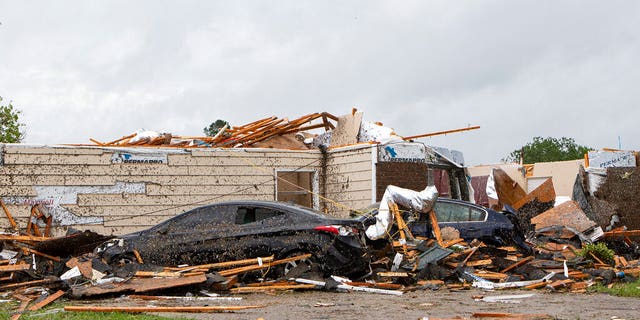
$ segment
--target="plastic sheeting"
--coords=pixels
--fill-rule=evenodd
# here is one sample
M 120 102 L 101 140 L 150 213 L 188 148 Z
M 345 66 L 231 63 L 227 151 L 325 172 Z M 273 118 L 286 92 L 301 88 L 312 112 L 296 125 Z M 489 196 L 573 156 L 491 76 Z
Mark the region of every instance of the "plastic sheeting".
M 492 198 L 490 199 L 498 200 L 498 197 L 495 185 L 494 174 L 493 176 L 493 171 L 492 169 L 490 174 L 489 174 L 486 186 L 486 191 L 487 197 Z
M 153 131 L 142 129 L 138 129 L 135 133 L 136 135 L 128 141 L 130 142 L 128 143 L 134 143 L 140 141 L 144 139 L 151 139 L 155 138 L 160 137 L 161 134 L 155 131 Z
M 400 137 L 395 134 L 393 129 L 379 125 L 378 124 L 366 121 L 362 121 L 360 125 L 359 136 L 358 142 L 378 142 L 384 144 L 391 142 L 399 142 L 404 140 Z
M 433 208 L 438 196 L 438 192 L 435 186 L 428 186 L 420 192 L 395 186 L 389 185 L 386 189 L 381 201 L 377 214 L 375 216 L 377 222 L 366 229 L 366 234 L 369 239 L 374 240 L 383 238 L 392 224 L 394 218 L 389 209 L 388 203 L 390 200 L 402 207 L 409 208 L 420 213 L 427 213 Z

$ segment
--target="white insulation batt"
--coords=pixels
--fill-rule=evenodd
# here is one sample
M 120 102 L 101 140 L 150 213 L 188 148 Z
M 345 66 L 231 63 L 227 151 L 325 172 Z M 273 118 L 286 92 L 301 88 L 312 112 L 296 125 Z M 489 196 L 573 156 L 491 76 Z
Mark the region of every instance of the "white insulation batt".
M 386 189 L 381 201 L 377 214 L 375 215 L 376 221 L 375 225 L 369 226 L 366 231 L 367 237 L 372 240 L 381 239 L 387 234 L 388 230 L 392 224 L 394 218 L 389 209 L 388 203 L 390 200 L 400 206 L 409 208 L 420 213 L 428 213 L 433 207 L 438 197 L 438 192 L 435 186 L 428 186 L 420 192 L 391 185 L 389 185 Z

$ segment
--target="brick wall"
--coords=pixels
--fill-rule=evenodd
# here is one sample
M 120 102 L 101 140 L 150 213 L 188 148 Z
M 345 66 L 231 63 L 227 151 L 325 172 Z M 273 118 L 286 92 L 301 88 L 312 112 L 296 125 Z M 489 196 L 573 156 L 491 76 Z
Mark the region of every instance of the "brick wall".
M 388 185 L 392 185 L 408 189 L 419 191 L 423 190 L 427 185 L 427 181 L 428 169 L 427 164 L 423 163 L 406 162 L 378 162 L 376 165 L 376 201 L 380 201 Z

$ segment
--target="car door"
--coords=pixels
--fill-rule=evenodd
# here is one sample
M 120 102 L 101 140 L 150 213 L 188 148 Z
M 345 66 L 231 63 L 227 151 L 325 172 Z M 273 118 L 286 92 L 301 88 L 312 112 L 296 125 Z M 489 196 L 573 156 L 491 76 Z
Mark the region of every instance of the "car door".
M 438 219 L 439 226 L 442 228 L 448 226 L 457 229 L 460 233 L 460 238 L 471 239 L 480 239 L 483 237 L 488 236 L 485 224 L 487 216 L 487 211 L 474 206 L 459 202 L 439 201 L 434 205 L 434 210 Z
M 156 229 L 150 235 L 154 237 L 149 241 L 153 241 L 158 249 L 158 255 L 164 256 L 164 260 L 173 264 L 183 263 L 188 264 L 195 264 L 206 263 L 218 260 L 217 257 L 224 249 L 215 245 L 218 239 L 225 237 L 233 226 L 232 221 L 232 213 L 229 206 L 207 206 L 194 209 L 175 218 Z
M 282 236 L 286 233 L 285 229 L 289 226 L 287 213 L 279 209 L 266 206 L 248 205 L 239 205 L 232 208 L 235 216 L 233 220 L 235 224 L 234 228 L 233 243 L 229 243 L 228 246 L 233 249 L 234 258 L 249 258 L 261 256 L 268 256 L 276 252 L 282 245 Z

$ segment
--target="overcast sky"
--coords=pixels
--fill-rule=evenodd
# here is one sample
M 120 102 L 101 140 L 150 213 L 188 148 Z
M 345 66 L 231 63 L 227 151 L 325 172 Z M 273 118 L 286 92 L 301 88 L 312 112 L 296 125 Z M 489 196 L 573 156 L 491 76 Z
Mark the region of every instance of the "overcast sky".
M 182 135 L 203 135 L 202 128 L 219 118 L 236 126 L 269 116 L 296 118 L 309 113 L 325 111 L 338 115 L 350 112 L 353 106 L 364 112 L 365 120 L 380 121 L 405 136 L 477 125 L 482 129 L 419 141 L 462 151 L 469 165 L 495 163 L 536 136 L 573 137 L 579 144 L 599 148 L 618 148 L 618 136 L 623 149 L 640 150 L 640 1 L 184 1 L 0 1 L 0 96 L 22 111 L 21 121 L 26 124 L 26 143 L 90 143 L 89 138 L 105 141 L 113 140 L 142 128 Z

